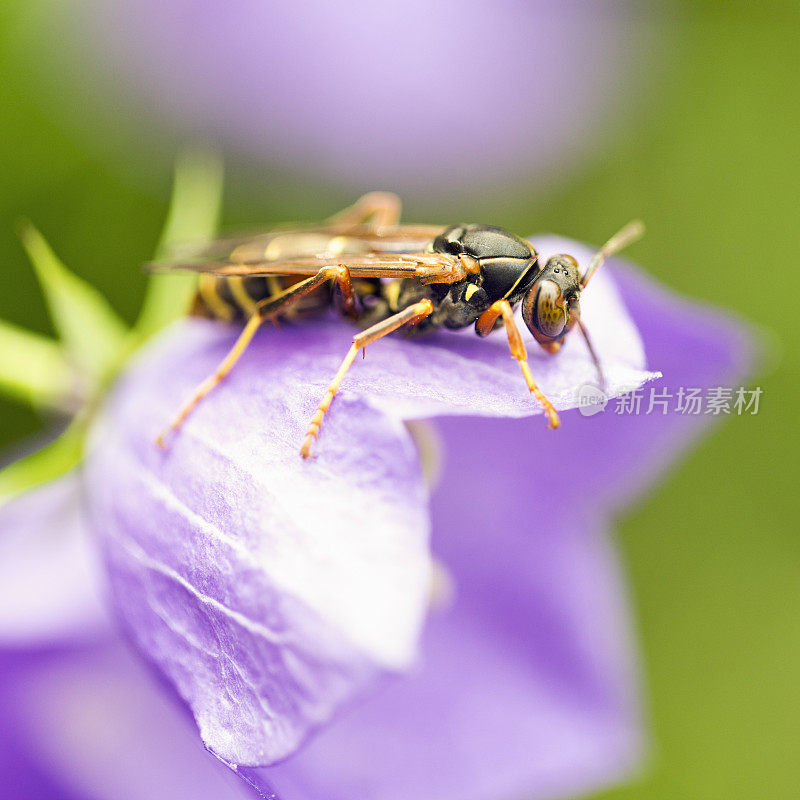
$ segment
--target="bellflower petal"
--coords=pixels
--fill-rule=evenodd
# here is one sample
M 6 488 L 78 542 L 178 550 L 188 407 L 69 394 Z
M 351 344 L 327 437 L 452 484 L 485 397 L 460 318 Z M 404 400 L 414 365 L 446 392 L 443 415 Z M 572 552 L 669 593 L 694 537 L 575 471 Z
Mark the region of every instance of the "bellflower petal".
M 90 538 L 82 500 L 79 476 L 73 472 L 58 480 L 41 486 L 0 506 L 0 647 L 18 647 L 95 637 L 108 631 L 108 619 L 102 599 L 102 581 L 97 556 Z
M 36 800 L 243 800 L 253 796 L 242 781 L 209 756 L 198 739 L 190 716 L 183 711 L 146 666 L 133 656 L 125 644 L 114 638 L 103 642 L 25 652 L 0 652 L 0 796 Z
M 541 420 L 503 420 L 461 416 L 438 420 L 446 457 L 442 479 L 432 498 L 435 554 L 454 575 L 458 594 L 451 609 L 431 614 L 418 670 L 352 706 L 284 763 L 270 768 L 238 770 L 266 796 L 294 800 L 390 800 L 412 796 L 468 799 L 509 796 L 546 798 L 587 791 L 627 774 L 641 752 L 635 662 L 618 567 L 603 530 L 609 513 L 641 492 L 708 424 L 708 419 L 674 414 L 616 415 L 609 411 L 587 419 L 571 411 L 557 435 L 541 430 Z M 0 765 L 5 785 L 22 786 L 31 797 L 86 797 L 143 800 L 159 794 L 236 799 L 240 791 L 218 782 L 212 761 L 193 745 L 178 711 L 116 645 L 18 662 L 11 673 L 0 659 L 1 734 Z M 199 545 L 193 578 L 234 560 L 211 562 L 222 550 L 196 516 L 179 531 L 173 523 L 154 531 L 176 508 L 160 494 L 136 484 L 156 462 L 144 446 L 174 405 L 169 393 L 189 387 L 230 343 L 230 336 L 215 326 L 194 322 L 171 333 L 124 379 L 97 439 L 87 478 L 90 502 L 112 562 L 128 538 L 140 537 L 168 564 L 191 559 L 185 551 Z M 270 448 L 284 448 L 296 458 L 294 408 L 264 412 L 274 392 L 269 380 L 280 371 L 288 397 L 308 380 L 325 382 L 327 366 L 299 357 L 285 344 L 295 335 L 306 350 L 318 345 L 320 333 L 348 342 L 347 327 L 322 325 L 265 333 L 219 393 L 199 410 L 158 468 L 177 498 L 185 491 L 204 513 L 233 523 L 226 533 L 242 539 L 255 535 L 244 505 L 237 508 L 240 463 L 222 462 L 209 446 L 184 482 L 176 481 L 176 461 L 197 453 L 205 441 L 229 448 L 251 472 L 253 461 L 279 458 Z M 752 349 L 742 327 L 716 313 L 673 297 L 632 271 L 616 267 L 620 289 L 651 364 L 663 366 L 668 385 L 712 386 L 738 380 L 752 364 Z M 363 423 L 353 412 L 364 412 L 368 434 L 373 436 L 374 407 L 391 408 L 388 391 L 374 389 L 369 404 L 363 403 L 356 378 L 394 346 L 389 339 L 372 349 L 337 401 L 339 420 L 325 432 L 315 470 L 339 467 Z M 124 572 L 113 577 L 131 627 L 155 625 L 145 609 L 138 618 L 125 603 L 148 596 L 125 571 L 135 570 L 118 554 Z M 225 495 L 209 483 L 215 464 L 231 473 L 236 494 Z M 391 457 L 403 459 L 406 438 L 395 430 L 381 445 L 400 446 Z M 16 784 L 13 779 L 34 762 L 48 774 Z M 312 410 L 319 386 L 297 400 Z M 416 357 L 410 390 L 428 362 Z M 442 402 L 430 386 L 418 403 Z M 286 429 L 265 430 L 279 412 Z M 440 345 L 399 342 L 404 347 L 434 348 Z M 164 618 L 175 622 L 180 598 Z M 372 463 L 379 466 L 386 454 L 376 448 Z M 225 573 L 209 582 L 222 587 Z M 168 539 L 188 534 L 189 542 Z
M 222 758 L 234 764 L 265 764 L 286 756 L 318 725 L 375 679 L 379 670 L 408 668 L 427 603 L 427 512 L 419 465 L 401 419 L 446 414 L 521 416 L 541 412 L 526 390 L 502 330 L 481 343 L 470 332 L 432 337 L 427 343 L 393 338 L 370 348 L 370 359 L 355 366 L 330 415 L 316 462 L 304 462 L 296 452 L 307 423 L 353 334 L 341 321 L 327 320 L 262 332 L 225 382 L 199 406 L 164 455 L 152 442 L 175 408 L 220 361 L 236 334 L 217 324 L 195 320 L 178 327 L 140 360 L 114 393 L 87 467 L 87 488 L 95 526 L 102 537 L 117 605 L 136 642 L 172 680 L 194 711 L 205 743 Z M 619 394 L 657 375 L 644 369 L 643 346 L 609 278 L 597 276 L 583 314 L 586 324 L 596 326 L 595 344 L 606 370 L 608 391 Z M 580 385 L 595 378 L 595 368 L 582 341 L 569 342 L 558 358 L 536 358 L 537 375 L 559 409 L 576 405 Z M 538 242 L 543 254 L 565 249 L 586 262 L 590 253 L 576 244 L 551 238 Z
M 232 763 L 269 763 L 290 753 L 311 728 L 327 720 L 335 708 L 383 672 L 409 667 L 427 603 L 429 576 L 427 499 L 414 447 L 401 423 L 377 412 L 359 398 L 342 398 L 341 406 L 357 424 L 343 427 L 327 438 L 328 460 L 308 464 L 298 456 L 297 443 L 308 418 L 310 399 L 291 339 L 308 333 L 266 334 L 226 383 L 204 403 L 165 453 L 156 447 L 154 438 L 176 406 L 219 361 L 230 343 L 230 333 L 216 324 L 197 321 L 179 328 L 138 363 L 114 393 L 107 416 L 95 433 L 97 445 L 87 464 L 87 484 L 94 525 L 102 537 L 117 606 L 138 644 L 165 672 L 192 707 L 207 746 Z
M 644 340 L 649 360 L 659 365 L 664 375 L 657 388 L 675 396 L 681 388 L 708 389 L 717 386 L 734 387 L 753 373 L 759 362 L 759 334 L 742 321 L 702 303 L 691 301 L 671 291 L 628 264 L 612 265 L 624 301 Z M 586 434 L 596 438 L 597 444 L 585 466 L 583 477 L 594 492 L 605 497 L 607 507 L 622 508 L 660 477 L 692 443 L 710 431 L 720 419 L 703 414 L 660 413 L 625 415 L 616 424 L 611 418 L 615 416 L 609 408 L 603 415 L 586 419 L 587 424 L 596 419 L 602 425 L 586 427 Z M 622 460 L 608 456 L 618 451 L 631 454 Z M 600 473 L 610 470 L 610 475 L 604 478 Z
M 512 505 L 505 513 L 495 498 L 474 484 L 476 462 L 501 469 L 503 460 L 473 445 L 470 462 L 458 462 L 445 471 L 445 481 L 460 477 L 473 486 L 469 505 L 479 523 L 462 516 L 440 549 L 457 585 L 457 598 L 451 611 L 432 616 L 421 646 L 426 657 L 420 671 L 398 682 L 338 720 L 291 759 L 270 769 L 246 771 L 255 784 L 262 777 L 284 797 L 299 800 L 361 798 L 365 800 L 400 800 L 411 797 L 469 800 L 491 797 L 541 797 L 572 796 L 620 778 L 635 766 L 643 748 L 636 705 L 636 680 L 620 578 L 612 550 L 600 529 L 578 513 L 549 525 L 536 521 L 535 500 L 531 504 L 530 518 L 519 520 Z M 537 459 L 514 454 L 518 485 L 531 477 L 524 469 Z M 461 549 L 461 559 L 450 562 L 445 553 Z M 485 558 L 496 571 L 475 566 Z
M 645 746 L 638 700 L 638 675 L 622 578 L 606 535 L 610 514 L 646 489 L 709 424 L 709 419 L 678 414 L 618 415 L 609 411 L 589 418 L 570 412 L 557 436 L 543 436 L 528 420 L 444 419 L 437 422 L 446 458 L 441 482 L 432 499 L 434 552 L 452 573 L 458 596 L 450 612 L 432 617 L 423 642 L 424 662 L 418 672 L 340 718 L 291 759 L 272 768 L 246 771 L 248 779 L 293 800 L 338 800 L 353 797 L 376 800 L 434 796 L 443 800 L 479 800 L 485 797 L 571 797 L 627 777 L 639 764 Z M 731 318 L 673 295 L 632 269 L 617 267 L 615 274 L 651 362 L 664 367 L 669 387 L 729 385 L 747 375 L 756 361 L 751 332 Z

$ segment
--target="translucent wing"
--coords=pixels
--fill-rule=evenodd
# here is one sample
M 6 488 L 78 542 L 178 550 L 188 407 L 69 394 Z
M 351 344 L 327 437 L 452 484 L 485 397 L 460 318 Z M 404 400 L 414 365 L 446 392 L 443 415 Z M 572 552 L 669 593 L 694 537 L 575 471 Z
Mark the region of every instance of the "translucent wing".
M 369 253 L 362 255 L 343 254 L 338 256 L 320 255 L 272 261 L 265 260 L 248 262 L 227 260 L 192 262 L 173 262 L 153 265 L 154 271 L 186 271 L 225 277 L 244 276 L 296 275 L 314 275 L 325 267 L 346 266 L 354 278 L 415 278 L 425 283 L 450 283 L 466 278 L 467 268 L 458 257 L 446 254 L 432 253 Z
M 220 239 L 199 247 L 186 243 L 172 248 L 165 263 L 224 259 L 242 263 L 250 261 L 275 261 L 306 256 L 377 253 L 391 252 L 402 253 L 425 251 L 430 243 L 445 227 L 440 225 L 396 225 L 378 229 L 369 225 L 346 223 L 328 223 L 330 224 L 276 228 L 265 232 Z
M 392 278 L 399 277 L 414 277 L 427 282 L 451 282 L 463 277 L 464 267 L 456 256 L 425 252 L 433 239 L 444 229 L 441 225 L 399 225 L 380 228 L 354 223 L 330 223 L 325 225 L 302 228 L 277 229 L 258 235 L 216 241 L 200 249 L 177 249 L 170 260 L 148 265 L 150 271 L 160 272 L 185 271 L 225 276 L 312 275 L 327 266 L 347 266 L 354 277 Z

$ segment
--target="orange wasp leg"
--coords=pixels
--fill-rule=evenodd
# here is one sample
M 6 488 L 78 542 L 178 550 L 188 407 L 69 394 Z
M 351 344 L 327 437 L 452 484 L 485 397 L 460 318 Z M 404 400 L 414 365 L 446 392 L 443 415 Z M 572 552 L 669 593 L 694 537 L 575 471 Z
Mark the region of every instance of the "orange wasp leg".
M 213 374 L 200 384 L 193 395 L 170 424 L 157 438 L 156 442 L 159 447 L 164 448 L 168 436 L 178 430 L 185 420 L 203 398 L 224 380 L 243 354 L 261 325 L 266 320 L 275 318 L 293 304 L 326 281 L 333 279 L 337 282 L 342 292 L 344 310 L 351 314 L 355 313 L 354 299 L 349 271 L 344 266 L 323 268 L 317 274 L 290 287 L 277 296 L 268 298 L 258 303 L 256 311 L 251 315 L 242 332 L 233 346 Z
M 318 436 L 322 422 L 337 392 L 342 381 L 353 362 L 359 350 L 407 324 L 416 324 L 432 314 L 434 306 L 429 299 L 424 299 L 391 316 L 356 335 L 350 348 L 318 407 L 300 449 L 303 458 L 308 458 L 311 453 L 311 447 Z
M 350 270 L 344 265 L 323 267 L 316 275 L 308 279 L 298 282 L 276 296 L 268 298 L 260 302 L 258 312 L 262 319 L 274 317 L 285 311 L 291 305 L 326 281 L 334 279 L 341 290 L 343 310 L 352 317 L 356 316 L 355 299 L 353 291 Z
M 491 305 L 479 318 L 476 325 L 479 334 L 485 336 L 492 330 L 497 319 L 502 316 L 505 326 L 510 350 L 512 355 L 519 363 L 528 387 L 543 407 L 549 421 L 549 427 L 555 429 L 559 427 L 560 421 L 557 412 L 551 403 L 539 388 L 534 380 L 527 361 L 527 352 L 519 331 L 515 323 L 511 306 L 507 300 L 499 300 Z
M 395 193 L 375 191 L 364 194 L 352 205 L 330 217 L 326 222 L 335 225 L 356 225 L 370 223 L 371 227 L 379 228 L 398 226 L 400 220 L 402 207 L 401 200 Z

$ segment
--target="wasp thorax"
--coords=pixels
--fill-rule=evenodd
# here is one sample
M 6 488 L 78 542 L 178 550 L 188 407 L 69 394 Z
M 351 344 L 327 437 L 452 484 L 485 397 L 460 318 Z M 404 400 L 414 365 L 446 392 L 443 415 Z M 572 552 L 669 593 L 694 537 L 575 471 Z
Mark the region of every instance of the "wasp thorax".
M 457 255 L 465 254 L 476 260 L 486 260 L 503 259 L 527 261 L 532 255 L 531 245 L 526 241 L 504 229 L 494 226 L 467 224 L 451 226 L 443 231 L 433 242 L 431 247 L 433 251 Z
M 501 228 L 482 225 L 456 225 L 446 229 L 432 242 L 432 251 L 458 256 L 466 266 L 473 264 L 479 266 L 480 282 L 488 304 L 503 299 L 513 304 L 519 302 L 538 271 L 538 255 L 530 243 Z

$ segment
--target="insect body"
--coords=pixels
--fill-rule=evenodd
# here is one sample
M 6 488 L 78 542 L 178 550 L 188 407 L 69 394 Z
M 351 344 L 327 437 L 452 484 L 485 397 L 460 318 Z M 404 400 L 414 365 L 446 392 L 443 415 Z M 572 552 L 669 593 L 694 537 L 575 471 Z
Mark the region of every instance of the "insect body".
M 438 328 L 459 329 L 473 325 L 478 336 L 486 336 L 498 325 L 505 325 L 511 354 L 518 362 L 528 387 L 544 408 L 551 428 L 559 427 L 558 413 L 536 384 L 528 365 L 525 345 L 513 317 L 513 308 L 521 302 L 523 320 L 537 343 L 550 353 L 557 353 L 565 336 L 575 327 L 580 330 L 602 378 L 600 366 L 580 316 L 579 296 L 602 261 L 642 235 L 643 227 L 638 221 L 627 225 L 596 254 L 582 275 L 575 259 L 567 254 L 554 255 L 541 265 L 537 250 L 528 242 L 500 228 L 480 225 L 399 225 L 400 199 L 388 193 L 371 193 L 321 225 L 271 231 L 259 236 L 216 242 L 204 250 L 160 266 L 164 269 L 188 270 L 201 273 L 195 313 L 228 321 L 247 320 L 241 335 L 216 372 L 205 381 L 158 440 L 163 447 L 166 435 L 177 429 L 199 401 L 226 376 L 265 320 L 321 311 L 330 307 L 338 285 L 341 312 L 358 320 L 362 326 L 316 411 L 300 450 L 307 457 L 334 396 L 359 350 L 407 324 L 417 333 Z

